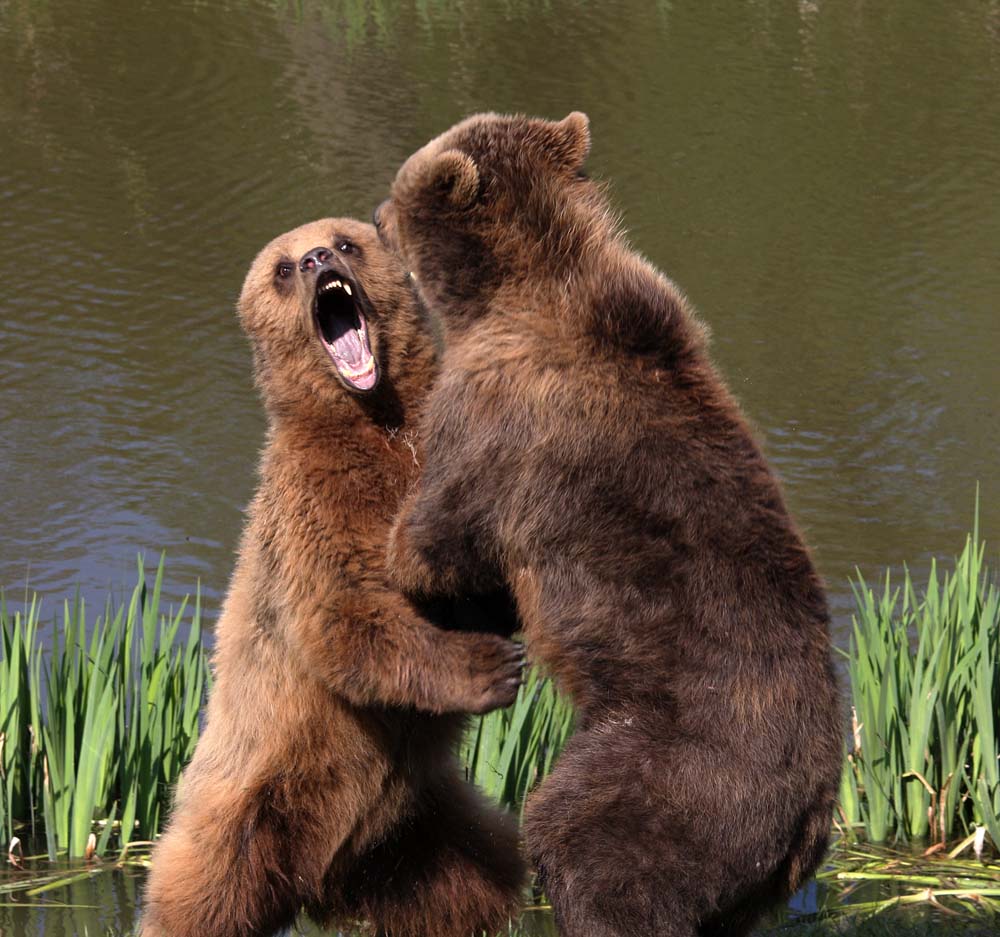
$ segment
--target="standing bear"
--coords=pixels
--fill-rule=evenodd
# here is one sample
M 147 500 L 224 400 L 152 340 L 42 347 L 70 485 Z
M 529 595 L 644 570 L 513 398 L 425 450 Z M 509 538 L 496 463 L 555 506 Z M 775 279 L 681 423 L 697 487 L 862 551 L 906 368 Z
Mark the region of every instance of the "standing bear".
M 763 910 L 795 889 L 824 857 L 841 760 L 841 719 L 823 588 L 766 461 L 707 354 L 705 335 L 677 287 L 629 247 L 602 191 L 582 170 L 590 142 L 587 117 L 576 112 L 560 122 L 492 115 L 472 116 L 428 144 L 404 164 L 375 220 L 384 240 L 399 250 L 430 312 L 439 317 L 445 348 L 438 378 L 420 422 L 426 455 L 418 486 L 404 503 L 390 540 L 389 571 L 414 599 L 512 590 L 530 654 L 548 668 L 576 706 L 579 727 L 552 774 L 528 802 L 524 830 L 528 849 L 565 937 L 737 937 L 748 933 Z
M 433 350 L 405 273 L 368 224 L 325 219 L 281 235 L 258 254 L 239 299 L 239 317 L 252 342 L 257 380 L 269 417 L 268 438 L 236 568 L 217 630 L 215 677 L 204 732 L 182 780 L 172 819 L 153 856 L 143 927 L 145 937 L 266 937 L 291 924 L 301 908 L 318 920 L 389 937 L 468 937 L 473 931 L 493 934 L 518 912 L 523 875 L 514 823 L 485 802 L 462 778 L 455 751 L 465 712 L 483 712 L 514 701 L 522 667 L 520 646 L 495 634 L 438 629 L 386 581 L 384 554 L 392 517 L 418 469 L 412 432 L 435 371 Z

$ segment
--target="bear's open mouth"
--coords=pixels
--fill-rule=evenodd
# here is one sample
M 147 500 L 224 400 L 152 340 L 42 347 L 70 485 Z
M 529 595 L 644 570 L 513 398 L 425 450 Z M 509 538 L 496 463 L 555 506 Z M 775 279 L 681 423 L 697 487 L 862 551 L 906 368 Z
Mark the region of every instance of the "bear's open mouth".
M 314 311 L 319 337 L 342 379 L 352 388 L 363 391 L 374 389 L 378 379 L 377 365 L 371 349 L 367 321 L 360 308 L 358 287 L 352 280 L 335 271 L 321 273 L 317 281 Z

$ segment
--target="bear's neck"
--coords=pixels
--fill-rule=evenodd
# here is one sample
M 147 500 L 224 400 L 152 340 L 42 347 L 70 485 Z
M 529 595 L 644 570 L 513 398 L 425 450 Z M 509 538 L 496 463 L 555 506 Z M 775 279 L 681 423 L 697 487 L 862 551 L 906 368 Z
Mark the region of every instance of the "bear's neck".
M 291 412 L 276 408 L 268 408 L 269 422 L 268 441 L 290 451 L 316 451 L 336 460 L 336 451 L 352 445 L 354 440 L 364 439 L 369 442 L 383 440 L 398 431 L 399 425 L 391 404 L 385 411 L 377 407 L 368 408 L 354 400 L 345 400 L 343 405 L 335 408 L 316 406 L 306 407 L 298 406 Z
M 369 419 L 359 419 L 351 425 L 324 423 L 281 422 L 270 427 L 264 457 L 264 474 L 277 472 L 286 477 L 298 479 L 301 484 L 310 485 L 321 479 L 350 478 L 352 484 L 376 488 L 387 484 L 394 489 L 398 487 L 398 476 L 408 470 L 415 458 L 415 445 L 411 432 L 378 424 Z

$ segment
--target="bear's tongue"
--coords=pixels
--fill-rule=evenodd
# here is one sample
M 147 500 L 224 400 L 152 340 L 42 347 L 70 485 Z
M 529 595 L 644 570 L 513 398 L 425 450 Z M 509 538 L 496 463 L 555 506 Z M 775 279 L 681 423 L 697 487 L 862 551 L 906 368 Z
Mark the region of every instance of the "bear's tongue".
M 365 362 L 366 354 L 359 332 L 354 327 L 349 327 L 338 337 L 332 343 L 335 354 L 353 369 L 358 370 Z
M 354 290 L 350 284 L 328 277 L 318 285 L 314 314 L 320 339 L 343 380 L 358 390 L 371 390 L 378 381 L 376 364 L 371 349 L 366 321 L 353 296 Z

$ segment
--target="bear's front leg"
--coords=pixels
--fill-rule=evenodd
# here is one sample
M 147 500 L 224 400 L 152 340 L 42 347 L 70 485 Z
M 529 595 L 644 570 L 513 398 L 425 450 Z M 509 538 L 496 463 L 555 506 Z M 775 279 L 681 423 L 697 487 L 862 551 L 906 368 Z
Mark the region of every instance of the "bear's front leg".
M 458 583 L 458 578 L 455 571 L 432 567 L 426 550 L 420 548 L 417 541 L 424 539 L 417 519 L 419 508 L 417 493 L 413 493 L 404 503 L 390 531 L 387 550 L 387 568 L 391 581 L 405 593 L 415 597 L 428 598 L 441 595 L 454 595 Z
M 448 490 L 442 487 L 419 487 L 408 496 L 397 516 L 389 536 L 387 554 L 387 568 L 390 579 L 400 590 L 414 598 L 427 599 L 443 596 L 480 595 L 490 593 L 502 588 L 503 583 L 496 566 L 485 561 L 480 523 L 456 507 L 461 504 L 448 495 Z
M 523 646 L 496 634 L 454 631 L 436 627 L 411 603 L 394 590 L 370 586 L 335 604 L 321 593 L 313 593 L 300 602 L 286 624 L 290 650 L 301 663 L 336 692 L 358 706 L 406 706 L 433 713 L 458 712 L 483 713 L 512 704 L 518 692 L 525 663 Z

